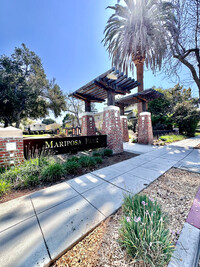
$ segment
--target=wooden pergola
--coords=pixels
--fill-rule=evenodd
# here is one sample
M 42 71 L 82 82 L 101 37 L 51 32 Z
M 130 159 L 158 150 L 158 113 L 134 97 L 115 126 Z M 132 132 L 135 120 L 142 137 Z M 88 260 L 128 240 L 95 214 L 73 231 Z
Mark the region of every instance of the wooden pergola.
M 90 113 L 91 109 L 91 102 L 97 102 L 101 103 L 105 101 L 105 99 L 108 99 L 108 106 L 113 105 L 115 105 L 115 95 L 119 94 L 121 95 L 125 95 L 130 92 L 134 88 L 141 84 L 131 78 L 129 78 L 122 72 L 120 72 L 114 67 L 111 69 L 94 79 L 71 94 L 68 96 L 72 96 L 78 99 L 85 101 L 85 111 Z
M 128 106 L 142 102 L 143 110 L 144 111 L 146 111 L 146 104 L 150 101 L 164 96 L 163 94 L 151 88 L 149 89 L 147 89 L 141 92 L 136 93 L 122 98 L 115 101 L 115 105 L 119 107 L 120 107 L 121 113 L 122 116 L 124 113 L 124 108 Z

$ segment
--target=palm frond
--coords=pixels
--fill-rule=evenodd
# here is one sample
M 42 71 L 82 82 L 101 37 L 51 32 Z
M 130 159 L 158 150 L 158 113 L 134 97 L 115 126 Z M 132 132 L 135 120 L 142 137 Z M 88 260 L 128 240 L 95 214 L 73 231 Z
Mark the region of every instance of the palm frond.
M 126 6 L 124 6 L 119 3 L 114 6 L 107 7 L 115 11 L 110 17 L 105 28 L 103 41 L 112 59 L 113 64 L 122 71 L 127 72 L 127 68 L 133 71 L 133 62 L 134 56 L 141 56 L 145 58 L 147 67 L 149 67 L 154 71 L 158 68 L 159 70 L 166 52 L 166 35 L 169 28 L 173 26 L 173 21 L 175 21 L 172 10 L 173 6 L 171 2 L 159 0 L 124 0 Z

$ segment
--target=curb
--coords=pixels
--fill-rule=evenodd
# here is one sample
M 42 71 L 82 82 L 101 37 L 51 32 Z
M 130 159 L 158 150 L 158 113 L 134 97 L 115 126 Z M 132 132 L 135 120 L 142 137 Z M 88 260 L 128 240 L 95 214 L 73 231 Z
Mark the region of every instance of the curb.
M 173 254 L 172 259 L 168 265 L 168 267 L 196 267 L 198 266 L 200 242 L 200 230 L 193 226 L 187 223 L 185 223 L 179 238 L 177 242 L 176 248 Z
M 180 235 L 176 245 L 176 247 L 171 260 L 169 264 L 168 263 L 168 267 L 197 267 L 198 265 L 200 254 L 200 223 L 199 219 L 200 215 L 200 187 L 195 197 L 187 218 Z

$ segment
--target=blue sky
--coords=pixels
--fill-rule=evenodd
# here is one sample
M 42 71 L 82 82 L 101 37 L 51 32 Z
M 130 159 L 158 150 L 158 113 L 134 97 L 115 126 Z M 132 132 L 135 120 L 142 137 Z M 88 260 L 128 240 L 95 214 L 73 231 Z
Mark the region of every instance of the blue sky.
M 13 52 L 14 48 L 20 46 L 23 42 L 31 50 L 35 52 L 41 59 L 48 79 L 56 78 L 56 81 L 64 92 L 67 93 L 74 91 L 102 73 L 111 68 L 111 62 L 106 49 L 101 42 L 105 25 L 112 11 L 105 8 L 109 5 L 114 5 L 118 0 L 89 0 L 85 1 L 81 0 L 72 1 L 66 0 L 0 0 L 0 7 L 1 12 L 0 21 L 0 55 L 4 54 L 9 55 Z M 174 86 L 174 83 L 165 78 L 161 75 L 154 76 L 151 71 L 145 71 L 144 84 L 146 89 L 153 86 L 166 88 Z M 193 85 L 194 96 L 197 96 L 197 91 L 195 85 Z

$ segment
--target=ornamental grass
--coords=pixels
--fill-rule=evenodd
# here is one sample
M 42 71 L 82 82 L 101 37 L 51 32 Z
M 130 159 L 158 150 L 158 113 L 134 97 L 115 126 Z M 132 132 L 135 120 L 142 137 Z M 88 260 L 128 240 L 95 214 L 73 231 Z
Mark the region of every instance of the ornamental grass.
M 128 195 L 124 197 L 124 202 L 122 207 L 123 213 L 123 218 L 121 222 L 121 226 L 119 230 L 119 242 L 122 248 L 126 249 L 127 253 L 133 258 L 136 263 L 141 261 L 149 266 L 162 267 L 166 265 L 171 258 L 172 254 L 174 250 L 174 246 L 172 242 L 169 230 L 167 226 L 168 219 L 166 215 L 162 211 L 160 206 L 156 200 L 149 198 L 145 195 L 136 195 L 134 196 Z

